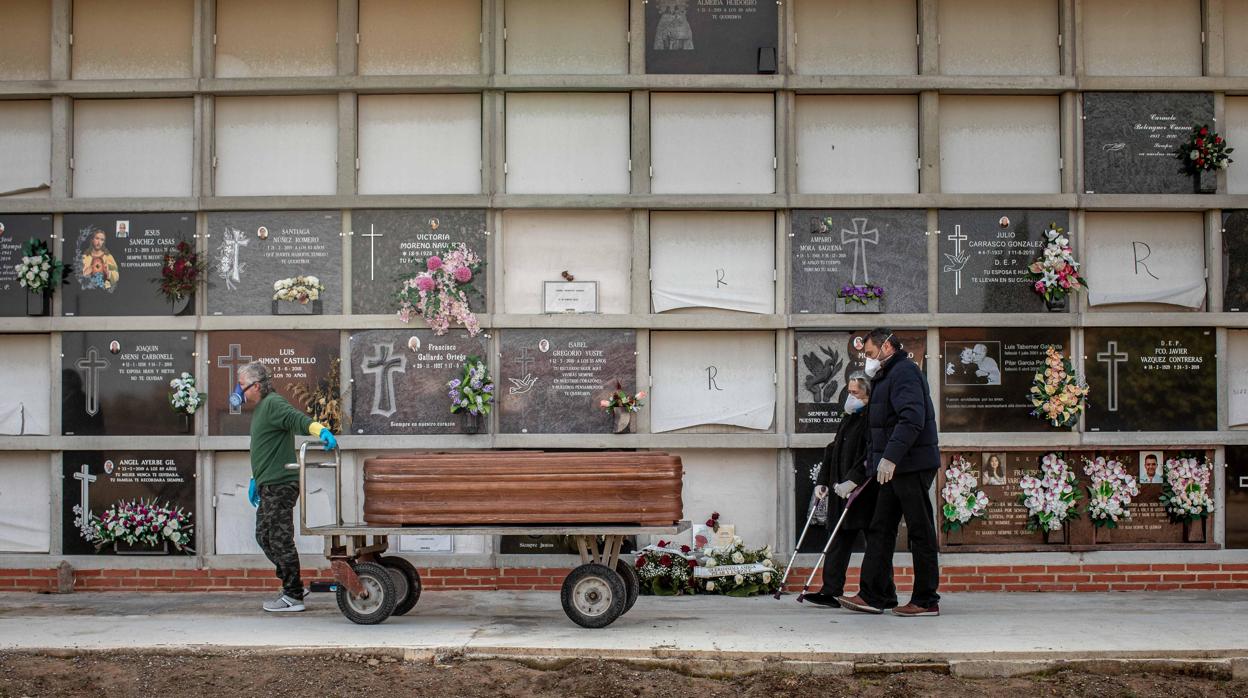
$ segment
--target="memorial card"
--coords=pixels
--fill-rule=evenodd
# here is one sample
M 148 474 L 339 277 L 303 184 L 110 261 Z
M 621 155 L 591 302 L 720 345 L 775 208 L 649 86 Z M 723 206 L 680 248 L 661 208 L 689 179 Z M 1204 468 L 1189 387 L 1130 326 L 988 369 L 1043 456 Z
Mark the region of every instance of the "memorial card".
M 790 220 L 791 252 L 790 269 L 793 313 L 830 314 L 836 312 L 836 292 L 846 284 L 880 286 L 885 290 L 881 310 L 888 313 L 926 313 L 928 309 L 927 280 L 927 236 L 926 212 L 922 210 L 793 210 Z
M 185 372 L 194 374 L 194 334 L 189 332 L 148 331 L 144 332 L 65 332 L 62 337 L 62 434 L 71 436 L 102 435 L 146 436 L 191 434 L 191 422 L 173 410 L 169 400 L 170 382 Z
M 852 332 L 796 332 L 797 359 L 796 382 L 795 431 L 799 433 L 835 433 L 842 419 L 849 377 L 865 370 L 865 355 L 863 351 L 868 330 Z M 909 358 L 923 368 L 926 348 L 926 332 L 922 330 L 899 330 L 894 333 Z
M 1030 416 L 1032 408 L 1029 393 L 1036 372 L 1044 367 L 1047 348 L 1052 345 L 1065 352 L 1069 342 L 1069 330 L 1062 328 L 1033 327 L 1024 328 L 942 329 L 941 334 L 941 430 L 961 432 L 1034 432 L 1052 430 L 1046 421 Z
M 1034 281 L 1029 278 L 1028 265 L 1042 258 L 1046 240 L 1045 231 L 1053 224 L 1069 232 L 1068 212 L 1062 211 L 1039 210 L 941 210 L 939 214 L 939 247 L 940 251 L 939 308 L 941 313 L 1020 313 L 1045 311 L 1044 298 L 1033 290 Z
M 22 262 L 23 245 L 32 238 L 48 243 L 52 242 L 53 226 L 52 215 L 28 214 L 10 214 L 0 213 L 0 317 L 21 317 L 27 315 L 28 297 L 32 295 L 28 290 L 20 285 L 15 268 Z M 59 293 L 64 287 L 55 290 Z
M 251 415 L 255 407 L 255 398 L 236 409 L 230 406 L 228 396 L 237 383 L 238 369 L 254 360 L 264 363 L 270 372 L 273 389 L 298 409 L 308 412 L 305 398 L 313 394 L 326 395 L 330 403 L 326 408 L 330 417 L 341 421 L 341 404 L 339 400 L 339 336 L 337 331 L 231 331 L 209 333 L 207 363 L 210 388 L 205 405 L 209 412 L 209 435 L 249 435 Z M 315 419 L 319 416 L 309 412 Z
M 1178 146 L 1186 140 L 1196 126 L 1214 124 L 1214 101 L 1212 92 L 1089 92 L 1083 94 L 1084 193 L 1190 194 L 1194 192 L 1193 178 L 1182 172 L 1175 155 Z M 1216 178 L 1206 175 L 1200 179 L 1204 189 L 1216 185 Z
M 159 285 L 165 254 L 174 250 L 179 242 L 194 243 L 195 213 L 121 213 L 117 214 L 65 214 L 63 224 L 64 236 L 63 253 L 67 264 L 72 262 L 73 268 L 69 284 L 62 289 L 62 313 L 66 316 L 118 316 L 171 315 L 193 312 L 192 297 L 173 304 L 160 293 Z
M 646 43 L 646 72 L 652 74 L 756 74 L 777 72 L 778 5 L 768 0 L 652 0 L 645 4 Z
M 274 212 L 215 212 L 207 214 L 209 252 L 208 285 L 208 314 L 214 315 L 339 314 L 342 309 L 342 217 L 340 212 L 318 211 L 278 211 Z M 307 303 L 278 300 L 275 283 L 313 276 L 325 288 Z
M 1085 330 L 1085 363 L 1090 391 L 1085 422 L 1089 431 L 1211 431 L 1217 429 L 1217 367 L 1215 331 L 1207 328 L 1167 327 L 1090 327 Z
M 62 552 L 67 555 L 84 555 L 98 552 L 106 554 L 131 555 L 190 554 L 194 548 L 199 526 L 196 503 L 196 455 L 194 451 L 159 451 L 104 450 L 100 451 L 67 451 L 63 453 L 62 488 Z M 136 505 L 181 513 L 178 529 L 190 535 L 182 551 L 166 539 L 154 546 L 100 541 L 92 521 L 107 516 L 110 510 L 117 512 Z

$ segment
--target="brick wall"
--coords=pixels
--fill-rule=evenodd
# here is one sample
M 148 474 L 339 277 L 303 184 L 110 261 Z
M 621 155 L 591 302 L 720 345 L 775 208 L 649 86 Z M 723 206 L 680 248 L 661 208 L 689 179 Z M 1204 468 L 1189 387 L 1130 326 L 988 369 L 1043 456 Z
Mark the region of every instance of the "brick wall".
M 949 593 L 968 592 L 1083 592 L 1116 591 L 1248 589 L 1248 563 L 1156 564 L 999 565 L 949 566 L 942 569 L 941 591 Z M 199 569 L 189 570 L 134 569 L 74 570 L 75 591 L 273 592 L 279 585 L 271 569 Z M 420 570 L 424 590 L 481 590 L 558 591 L 568 568 L 435 568 Z M 0 569 L 0 591 L 56 591 L 57 569 Z M 896 578 L 899 591 L 908 591 L 913 580 L 911 568 L 898 568 Z M 793 569 L 787 587 L 797 592 L 811 569 Z M 331 580 L 328 569 L 304 569 L 305 582 Z M 854 592 L 858 569 L 851 567 L 849 591 Z

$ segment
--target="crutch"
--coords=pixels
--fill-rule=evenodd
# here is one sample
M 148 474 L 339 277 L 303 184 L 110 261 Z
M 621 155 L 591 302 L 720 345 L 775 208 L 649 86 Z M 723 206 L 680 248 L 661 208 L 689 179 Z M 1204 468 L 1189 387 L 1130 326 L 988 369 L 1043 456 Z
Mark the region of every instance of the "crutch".
M 781 579 L 777 590 L 774 594 L 774 598 L 778 600 L 781 596 L 784 584 L 797 556 L 818 506 L 811 506 L 809 514 L 791 558 Z M 830 489 L 826 496 L 832 496 Z
M 840 529 L 847 514 L 852 504 L 862 491 L 866 488 L 867 481 L 858 486 L 849 496 L 846 501 L 843 511 L 825 545 L 818 560 L 812 569 L 810 574 L 797 598 L 798 603 L 803 602 L 805 596 L 808 591 L 816 573 L 821 569 L 828 550 Z

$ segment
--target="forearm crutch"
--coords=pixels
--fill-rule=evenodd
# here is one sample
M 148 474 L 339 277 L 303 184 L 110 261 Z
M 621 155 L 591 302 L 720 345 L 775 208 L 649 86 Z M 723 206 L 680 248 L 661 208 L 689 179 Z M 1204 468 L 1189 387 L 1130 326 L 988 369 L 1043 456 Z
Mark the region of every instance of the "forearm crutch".
M 811 506 L 809 514 L 791 558 L 781 579 L 777 590 L 774 594 L 774 599 L 779 599 L 782 593 L 784 584 L 797 556 L 816 511 L 817 506 Z M 831 491 L 825 496 L 832 496 Z
M 799 603 L 803 602 L 805 596 L 808 591 L 816 573 L 822 568 L 824 560 L 832 543 L 839 531 L 849 511 L 852 504 L 859 495 L 865 488 L 867 483 L 865 482 L 849 494 L 842 513 L 837 523 L 827 541 L 817 561 L 797 598 Z M 779 598 L 778 593 L 776 598 Z

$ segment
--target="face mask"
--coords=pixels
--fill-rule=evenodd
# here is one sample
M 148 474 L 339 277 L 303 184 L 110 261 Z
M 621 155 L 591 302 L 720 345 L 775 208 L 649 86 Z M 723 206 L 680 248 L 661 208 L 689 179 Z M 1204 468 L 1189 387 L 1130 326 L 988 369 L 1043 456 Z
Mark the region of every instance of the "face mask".
M 854 414 L 859 412 L 864 408 L 866 403 L 856 396 L 851 394 L 846 399 L 844 408 L 847 413 Z
M 245 403 L 245 388 L 237 384 L 229 396 L 229 404 L 231 408 L 236 409 L 240 408 Z
M 865 372 L 868 377 L 873 377 L 877 374 L 881 367 L 881 360 L 874 358 L 867 358 L 865 364 Z

